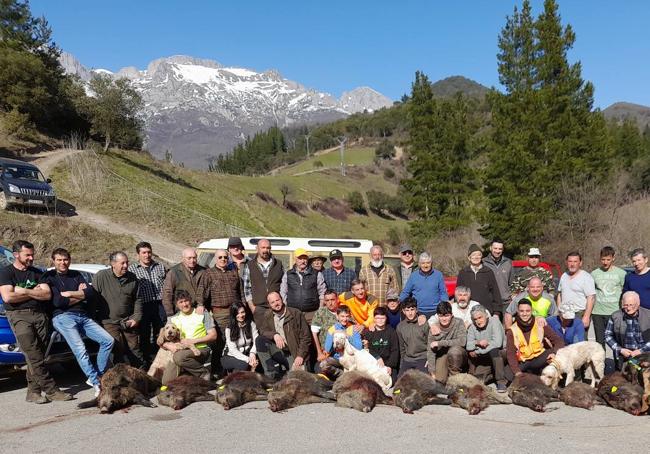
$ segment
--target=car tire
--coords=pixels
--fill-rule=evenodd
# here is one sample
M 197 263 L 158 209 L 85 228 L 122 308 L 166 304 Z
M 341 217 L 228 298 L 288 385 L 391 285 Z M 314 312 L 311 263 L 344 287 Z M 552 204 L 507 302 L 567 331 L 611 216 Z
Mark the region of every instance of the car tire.
M 8 203 L 6 195 L 4 191 L 0 191 L 0 210 L 6 210 L 9 208 L 10 204 Z

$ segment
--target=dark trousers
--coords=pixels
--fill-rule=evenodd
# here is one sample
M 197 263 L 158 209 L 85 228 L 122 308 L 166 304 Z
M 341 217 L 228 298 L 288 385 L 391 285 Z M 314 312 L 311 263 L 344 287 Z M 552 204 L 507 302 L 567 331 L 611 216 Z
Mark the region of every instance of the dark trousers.
M 102 326 L 115 340 L 113 348 L 113 363 L 128 363 L 132 366 L 138 368 L 143 367 L 143 358 L 139 343 L 139 331 L 137 327 L 133 328 L 123 329 L 119 323 L 103 323 Z
M 505 383 L 504 361 L 499 349 L 493 349 L 484 354 L 477 354 L 475 357 L 469 356 L 469 373 L 480 379 L 486 384 L 491 378 L 497 383 Z
M 428 371 L 426 367 L 426 359 L 424 359 L 409 361 L 402 358 L 400 366 L 398 377 L 400 376 L 405 372 L 410 369 L 415 369 L 419 370 L 428 374 Z
M 610 316 L 606 315 L 596 315 L 592 314 L 592 322 L 594 327 L 596 342 L 600 343 L 605 349 L 605 329 Z
M 211 364 L 211 373 L 217 377 L 220 377 L 224 375 L 224 369 L 222 365 L 221 360 L 226 343 L 225 334 L 225 330 L 229 324 L 229 309 L 213 309 L 212 316 L 213 314 L 214 325 L 217 332 L 217 339 L 212 343 L 210 345 L 212 351 Z
M 519 367 L 522 372 L 533 373 L 531 374 L 540 375 L 542 370 L 542 369 L 548 365 L 547 360 L 548 356 L 553 352 L 547 348 L 543 353 L 536 357 L 528 361 L 524 361 L 519 363 Z M 505 373 L 506 371 L 506 378 L 511 382 L 514 378 L 514 374 L 511 368 L 507 367 Z
M 140 344 L 144 361 L 149 366 L 158 349 L 156 340 L 160 331 L 166 322 L 166 315 L 161 300 L 150 301 L 143 304 L 143 314 L 139 326 Z
M 199 377 L 208 372 L 204 365 L 210 354 L 210 349 L 208 347 L 199 349 L 200 353 L 200 356 L 195 356 L 191 349 L 187 349 L 179 350 L 173 354 L 173 364 L 169 364 L 163 373 L 162 384 L 166 384 L 170 381 L 176 378 L 184 372 L 194 376 Z
M 249 363 L 228 355 L 223 355 L 220 360 L 221 366 L 225 372 L 229 372 L 234 370 L 238 370 L 247 371 L 251 369 Z
M 17 342 L 25 357 L 27 365 L 26 379 L 29 392 L 50 394 L 58 390 L 55 382 L 45 365 L 45 355 L 49 339 L 49 319 L 45 313 L 28 309 L 7 311 L 7 317 L 16 338 Z
M 277 347 L 274 341 L 263 336 L 259 335 L 256 339 L 256 344 L 257 354 L 266 376 L 273 379 L 278 379 L 291 369 L 294 359 L 289 351 L 282 350 Z

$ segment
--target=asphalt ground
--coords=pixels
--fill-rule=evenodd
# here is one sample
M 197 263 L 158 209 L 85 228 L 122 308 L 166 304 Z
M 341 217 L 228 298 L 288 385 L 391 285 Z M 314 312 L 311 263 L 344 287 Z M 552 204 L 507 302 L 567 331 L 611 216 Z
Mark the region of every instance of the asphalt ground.
M 376 452 L 380 453 L 477 451 L 483 453 L 520 452 L 565 452 L 570 453 L 649 452 L 650 416 L 635 417 L 608 407 L 599 406 L 590 411 L 566 406 L 560 402 L 550 404 L 546 413 L 536 413 L 526 408 L 510 405 L 493 405 L 477 416 L 470 416 L 462 409 L 445 406 L 428 406 L 412 415 L 403 414 L 398 407 L 382 406 L 367 414 L 329 404 L 313 404 L 278 413 L 270 412 L 265 402 L 254 402 L 228 412 L 214 402 L 199 402 L 177 412 L 166 407 L 149 408 L 137 407 L 111 414 L 100 414 L 97 409 L 77 410 L 76 404 L 92 398 L 92 391 L 84 383 L 84 377 L 73 365 L 55 374 L 58 383 L 75 395 L 76 400 L 39 405 L 25 402 L 25 382 L 21 374 L 0 381 L 0 407 L 2 422 L 0 426 L 0 453 L 103 453 L 168 452 L 173 453 L 242 452 L 247 453 Z

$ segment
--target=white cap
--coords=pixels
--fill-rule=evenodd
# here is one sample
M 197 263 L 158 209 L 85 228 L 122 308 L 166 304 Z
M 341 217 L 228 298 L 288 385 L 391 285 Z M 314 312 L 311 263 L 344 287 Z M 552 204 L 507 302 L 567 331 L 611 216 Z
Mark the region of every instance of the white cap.
M 567 320 L 574 320 L 576 315 L 572 305 L 568 304 L 566 305 L 561 305 L 558 309 L 562 317 L 563 318 Z
M 541 252 L 540 252 L 539 248 L 530 248 L 528 254 L 526 255 L 531 256 L 541 256 Z

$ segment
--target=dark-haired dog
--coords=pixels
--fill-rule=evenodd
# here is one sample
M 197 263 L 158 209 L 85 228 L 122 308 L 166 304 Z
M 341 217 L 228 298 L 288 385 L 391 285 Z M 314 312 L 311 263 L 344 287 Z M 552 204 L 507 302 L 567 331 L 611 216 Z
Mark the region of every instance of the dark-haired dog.
M 602 405 L 606 403 L 597 395 L 596 389 L 585 383 L 573 381 L 564 388 L 559 390 L 559 397 L 562 402 L 569 406 L 587 409 L 590 410 L 596 405 Z
M 400 407 L 404 413 L 410 414 L 426 405 L 449 405 L 452 403 L 449 399 L 438 397 L 438 393 L 447 395 L 451 392 L 441 384 L 425 373 L 415 369 L 409 369 L 396 381 L 393 392 L 393 399 L 396 405 Z
M 603 379 L 599 384 L 597 390 L 599 396 L 609 405 L 617 409 L 622 410 L 630 414 L 637 416 L 641 414 L 643 405 L 642 403 L 644 391 L 638 384 L 633 384 L 628 381 L 622 373 L 618 372 L 614 372 Z
M 528 373 L 522 373 L 514 378 L 513 382 L 508 389 L 508 394 L 511 399 L 513 404 L 526 407 L 538 412 L 545 412 L 546 406 L 549 402 L 558 401 L 558 393 L 543 383 L 539 376 Z
M 253 371 L 235 371 L 227 376 L 217 390 L 215 401 L 222 405 L 225 410 L 227 410 L 238 407 L 248 402 L 267 400 L 268 388 L 272 385 L 273 381 Z
M 78 408 L 88 408 L 96 406 L 100 409 L 101 413 L 111 413 L 116 410 L 124 408 L 134 404 L 150 407 L 157 407 L 149 399 L 155 395 L 158 391 L 161 383 L 147 375 L 144 371 L 124 364 L 118 364 L 107 371 L 101 378 L 101 389 L 98 397 L 92 400 L 78 404 Z
M 381 386 L 376 383 L 371 377 L 366 374 L 356 371 L 350 371 L 343 374 L 334 384 L 332 390 L 336 397 L 336 406 L 354 409 L 366 413 L 371 411 L 378 404 L 394 405 L 393 400 L 384 393 Z
M 291 371 L 282 379 L 273 386 L 268 395 L 269 408 L 274 412 L 281 411 L 301 405 L 313 403 L 331 402 L 337 400 L 331 391 L 333 384 L 330 380 L 321 376 L 298 370 L 296 371 Z
M 202 401 L 210 401 L 215 398 L 208 392 L 215 389 L 214 384 L 199 377 L 188 375 L 182 375 L 168 382 L 165 386 L 161 387 L 161 391 L 157 396 L 158 403 L 165 406 L 168 406 L 175 410 L 179 410 L 187 406 L 192 403 Z

